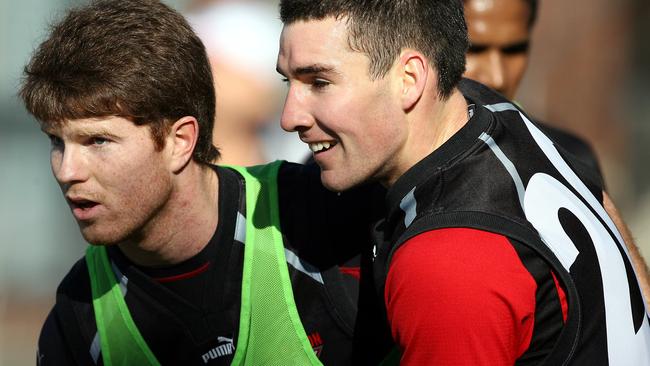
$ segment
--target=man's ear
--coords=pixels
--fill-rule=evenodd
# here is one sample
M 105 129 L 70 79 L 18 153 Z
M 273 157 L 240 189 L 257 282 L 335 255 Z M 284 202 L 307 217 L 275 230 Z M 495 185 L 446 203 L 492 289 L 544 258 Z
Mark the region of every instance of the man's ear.
M 405 110 L 411 110 L 423 95 L 427 82 L 430 70 L 429 69 L 428 60 L 419 52 L 407 49 L 401 52 L 399 60 L 402 83 L 401 98 L 402 96 L 402 108 Z
M 168 136 L 168 141 L 171 145 L 171 149 L 170 166 L 173 172 L 177 173 L 183 169 L 192 159 L 193 152 L 197 142 L 199 131 L 198 121 L 193 117 L 187 116 L 179 119 L 172 125 L 170 133 Z

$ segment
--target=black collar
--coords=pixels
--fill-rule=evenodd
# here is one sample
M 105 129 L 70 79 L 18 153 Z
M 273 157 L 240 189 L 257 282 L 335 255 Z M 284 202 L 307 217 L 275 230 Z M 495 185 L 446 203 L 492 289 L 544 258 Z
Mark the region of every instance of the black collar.
M 468 99 L 468 104 L 473 107 L 473 115 L 463 127 L 447 141 L 432 153 L 414 165 L 402 175 L 388 191 L 386 198 L 386 206 L 390 217 L 399 207 L 403 198 L 418 185 L 422 184 L 436 172 L 448 166 L 469 150 L 473 146 L 479 143 L 478 137 L 492 126 L 493 122 L 492 114 L 486 109 L 472 100 Z

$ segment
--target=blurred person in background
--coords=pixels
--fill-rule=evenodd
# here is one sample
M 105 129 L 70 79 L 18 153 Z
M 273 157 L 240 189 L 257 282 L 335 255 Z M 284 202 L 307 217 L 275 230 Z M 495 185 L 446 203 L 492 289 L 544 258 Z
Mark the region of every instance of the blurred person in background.
M 480 82 L 492 88 L 511 100 L 515 99 L 517 91 L 528 66 L 530 49 L 531 36 L 538 12 L 538 0 L 464 0 L 464 10 L 470 42 L 466 60 L 466 71 L 464 76 Z M 599 164 L 592 148 L 586 141 L 562 129 L 556 128 L 544 123 L 540 123 L 544 131 L 556 142 L 594 170 L 602 180 Z
M 531 37 L 538 13 L 538 0 L 463 0 L 470 44 L 466 59 L 466 70 L 464 76 L 478 81 L 494 89 L 510 100 L 514 100 L 529 63 Z M 605 180 L 594 152 L 589 143 L 565 130 L 553 127 L 537 120 L 539 125 L 551 139 L 576 157 L 594 172 L 595 176 L 605 186 Z M 615 207 L 609 206 L 610 211 L 617 211 L 613 218 L 627 241 L 634 241 L 628 226 L 621 220 L 620 214 Z M 630 250 L 635 251 L 635 258 L 641 258 L 637 245 L 632 245 Z M 648 272 L 648 266 L 639 261 L 637 264 L 641 270 Z M 644 287 L 646 299 L 650 299 L 650 291 Z
M 317 166 L 305 167 L 287 163 L 277 163 L 251 169 L 218 167 L 210 164 L 220 157 L 212 142 L 215 95 L 209 62 L 203 45 L 182 16 L 157 0 L 102 0 L 69 11 L 37 49 L 25 69 L 20 95 L 28 111 L 39 121 L 42 131 L 49 137 L 51 169 L 88 245 L 85 257 L 76 262 L 57 288 L 56 302 L 41 330 L 37 358 L 39 365 L 195 365 L 260 364 L 341 365 L 349 364 L 356 309 L 357 279 L 337 266 L 356 254 L 360 245 L 368 242 L 369 199 L 362 191 L 358 195 L 336 194 L 322 187 Z
M 306 149 L 278 127 L 277 120 L 284 90 L 275 70 L 275 66 L 281 23 L 276 15 L 276 3 L 272 1 L 260 1 L 252 0 L 240 1 L 216 0 L 216 1 L 196 1 L 187 15 L 188 21 L 205 45 L 213 72 L 217 97 L 216 110 L 216 123 L 213 132 L 213 141 L 221 151 L 220 164 L 229 164 L 249 166 L 259 164 L 277 159 L 284 159 L 290 161 L 301 161 L 306 155 Z

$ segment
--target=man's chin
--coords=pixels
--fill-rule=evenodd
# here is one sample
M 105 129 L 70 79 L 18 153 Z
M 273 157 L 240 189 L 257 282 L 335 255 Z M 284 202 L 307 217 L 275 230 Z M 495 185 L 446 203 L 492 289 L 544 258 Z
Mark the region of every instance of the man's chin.
M 114 245 L 122 241 L 123 237 L 114 232 L 107 232 L 103 231 L 96 227 L 88 226 L 84 227 L 80 225 L 81 233 L 86 242 L 92 245 L 99 246 L 109 246 Z
M 343 192 L 352 188 L 360 184 L 360 182 L 356 182 L 348 176 L 341 176 L 335 173 L 331 170 L 321 170 L 321 181 L 324 187 L 329 190 L 335 192 Z

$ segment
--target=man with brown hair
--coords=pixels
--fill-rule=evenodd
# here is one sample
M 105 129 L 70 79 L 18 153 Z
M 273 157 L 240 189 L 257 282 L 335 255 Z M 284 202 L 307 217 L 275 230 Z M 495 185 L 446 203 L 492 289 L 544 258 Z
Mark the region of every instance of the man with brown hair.
M 279 163 L 250 169 L 217 167 L 210 164 L 220 153 L 211 143 L 215 96 L 210 68 L 203 45 L 181 15 L 156 0 L 103 0 L 72 10 L 53 27 L 48 38 L 39 46 L 26 68 L 20 96 L 51 142 L 51 169 L 89 246 L 85 258 L 77 262 L 58 287 L 56 303 L 41 331 L 38 360 L 40 365 L 116 365 L 327 364 L 344 365 L 350 360 L 357 280 L 337 267 L 358 252 L 359 245 L 366 242 L 367 199 L 364 192 L 351 196 L 327 192 L 318 181 L 318 168 Z

